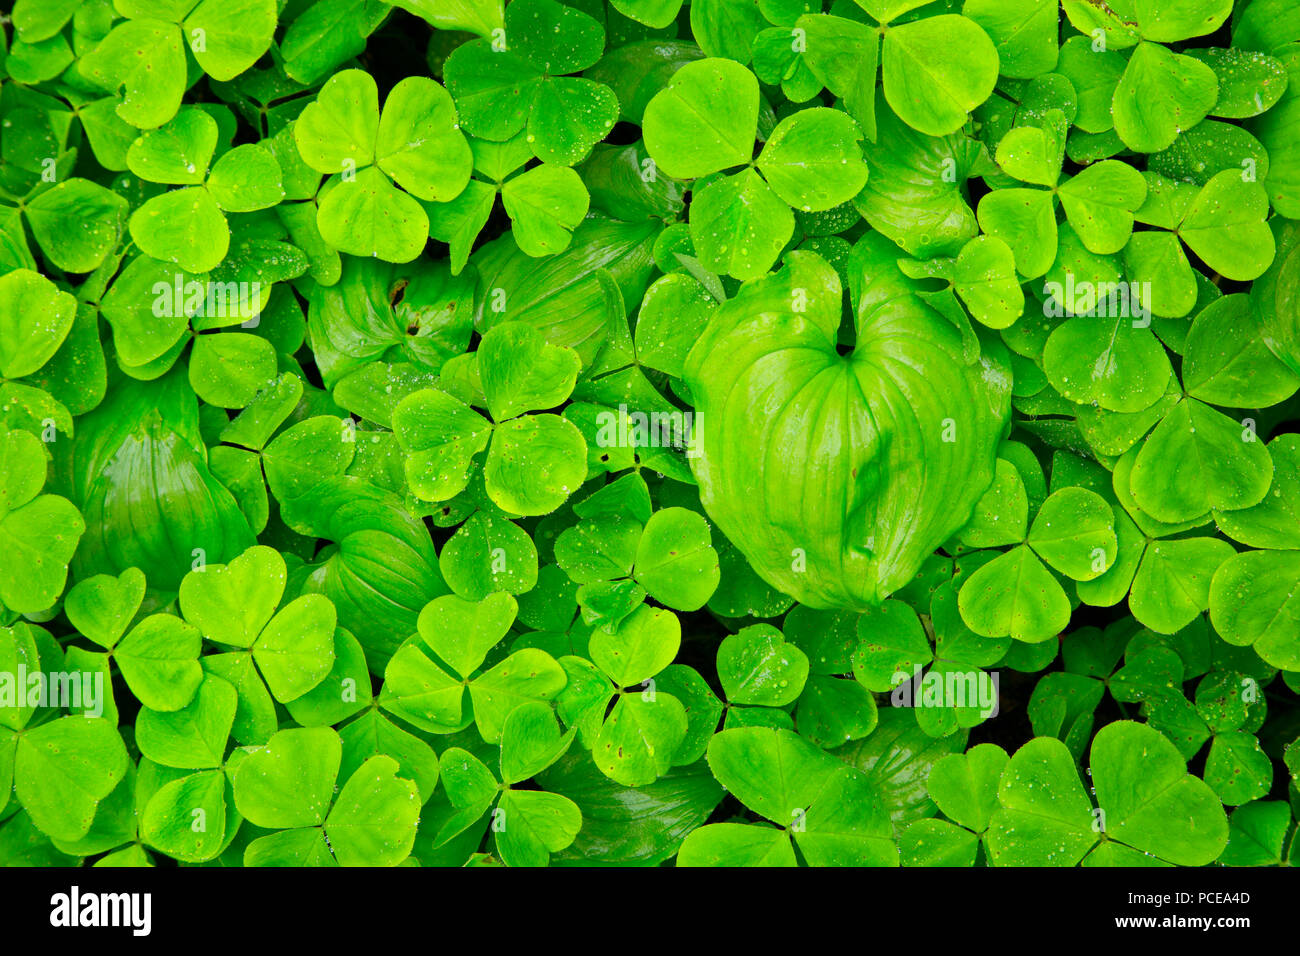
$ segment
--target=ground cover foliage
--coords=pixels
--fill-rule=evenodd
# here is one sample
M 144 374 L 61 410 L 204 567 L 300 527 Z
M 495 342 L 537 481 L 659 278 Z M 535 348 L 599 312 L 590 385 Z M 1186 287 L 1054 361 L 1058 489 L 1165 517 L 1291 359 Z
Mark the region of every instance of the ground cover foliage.
M 16 0 L 0 35 L 0 863 L 55 866 L 664 865 L 956 866 L 1283 865 L 1294 861 L 1300 751 L 1300 6 L 1286 0 L 320 0 Z

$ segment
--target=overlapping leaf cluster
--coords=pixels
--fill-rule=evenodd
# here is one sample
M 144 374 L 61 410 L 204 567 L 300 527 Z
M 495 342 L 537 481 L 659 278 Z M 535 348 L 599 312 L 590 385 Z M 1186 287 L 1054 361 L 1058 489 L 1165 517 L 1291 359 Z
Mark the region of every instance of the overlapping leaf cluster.
M 1295 860 L 1300 768 L 1300 441 L 1300 12 L 1290 0 L 16 0 L 0 34 L 0 862 L 52 865 L 1275 865 Z M 34 701 L 16 679 L 45 673 L 48 695 Z

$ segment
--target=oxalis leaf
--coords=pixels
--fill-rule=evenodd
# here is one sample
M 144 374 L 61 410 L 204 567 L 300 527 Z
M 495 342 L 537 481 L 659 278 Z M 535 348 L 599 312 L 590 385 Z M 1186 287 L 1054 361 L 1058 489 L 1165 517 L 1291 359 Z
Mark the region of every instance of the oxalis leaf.
M 1140 861 L 1142 855 L 1159 857 L 1180 865 L 1198 866 L 1215 859 L 1227 843 L 1228 825 L 1220 803 L 1205 783 L 1187 773 L 1184 759 L 1167 739 L 1146 725 L 1121 720 L 1100 730 L 1091 748 L 1091 774 L 1096 793 L 1096 809 L 1084 790 L 1073 760 L 1064 744 L 1052 738 L 1036 738 L 1017 751 L 1002 773 L 997 794 L 1000 807 L 990 821 L 988 844 L 992 860 L 999 865 L 1073 866 L 1088 857 L 1095 866 L 1125 866 Z M 1104 832 L 1108 842 L 1098 844 Z

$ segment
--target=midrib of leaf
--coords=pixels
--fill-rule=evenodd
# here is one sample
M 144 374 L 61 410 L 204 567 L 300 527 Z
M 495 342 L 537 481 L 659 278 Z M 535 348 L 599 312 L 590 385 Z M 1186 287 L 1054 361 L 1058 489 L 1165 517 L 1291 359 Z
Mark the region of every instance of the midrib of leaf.
M 728 152 L 732 151 L 735 146 L 718 126 L 713 122 L 711 118 L 695 108 L 694 104 L 679 94 L 675 98 L 678 104 L 697 119 L 701 125 L 713 133 L 717 140 L 727 148 Z M 742 159 L 738 161 L 723 169 L 742 164 L 746 160 Z

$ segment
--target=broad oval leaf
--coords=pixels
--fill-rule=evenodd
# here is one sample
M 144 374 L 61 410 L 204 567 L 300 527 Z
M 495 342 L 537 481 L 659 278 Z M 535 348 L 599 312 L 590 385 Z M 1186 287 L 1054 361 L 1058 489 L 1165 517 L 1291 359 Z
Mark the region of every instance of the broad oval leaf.
M 752 284 L 716 312 L 687 359 L 686 377 L 703 423 L 702 456 L 691 461 L 707 512 L 765 580 L 813 608 L 866 608 L 906 584 L 933 549 L 964 524 L 994 474 L 994 445 L 1007 415 L 1009 377 L 995 354 L 968 361 L 957 329 L 920 299 L 896 271 L 888 242 L 870 236 L 859 243 L 853 261 L 860 345 L 846 357 L 835 349 L 842 293 L 838 277 L 815 255 L 794 252 L 782 272 Z

